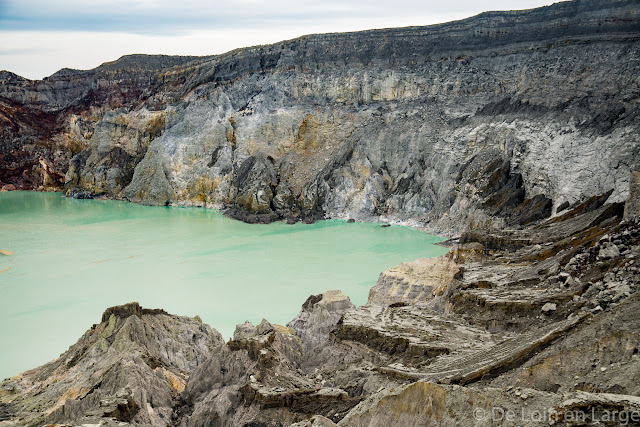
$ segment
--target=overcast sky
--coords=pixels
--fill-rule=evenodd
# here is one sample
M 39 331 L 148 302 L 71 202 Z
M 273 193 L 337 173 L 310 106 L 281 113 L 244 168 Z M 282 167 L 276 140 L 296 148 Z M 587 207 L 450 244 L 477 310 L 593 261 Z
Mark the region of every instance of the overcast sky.
M 0 0 L 0 69 L 6 69 L 28 78 L 37 79 L 50 75 L 61 68 L 89 69 L 127 54 L 138 53 L 188 55 L 206 55 L 222 53 L 235 48 L 275 42 L 313 33 L 338 32 L 415 25 L 426 25 L 465 18 L 487 10 L 508 10 L 532 8 L 555 3 L 547 0 L 446 0 L 442 1 L 420 0 L 224 0 Z

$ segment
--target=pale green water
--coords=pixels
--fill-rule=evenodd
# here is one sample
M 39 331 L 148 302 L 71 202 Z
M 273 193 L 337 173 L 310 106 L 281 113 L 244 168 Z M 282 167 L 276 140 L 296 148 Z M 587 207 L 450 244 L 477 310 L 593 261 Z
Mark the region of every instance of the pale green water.
M 11 268 L 0 274 L 0 379 L 37 366 L 56 357 L 70 346 L 94 323 L 99 322 L 104 308 L 137 300 L 143 307 L 162 308 L 171 313 L 192 316 L 198 315 L 229 339 L 236 325 L 247 320 L 256 323 L 264 317 L 273 323 L 285 324 L 295 316 L 308 296 L 332 289 L 341 289 L 356 305 L 365 304 L 369 289 L 376 281 L 381 271 L 402 262 L 445 254 L 447 249 L 432 244 L 442 239 L 404 227 L 382 228 L 378 225 L 330 220 L 311 225 L 274 223 L 269 225 L 250 225 L 227 219 L 218 212 L 199 208 L 146 207 L 125 202 L 67 199 L 56 193 L 0 192 L 0 248 L 15 252 L 10 256 L 0 255 L 0 271 Z

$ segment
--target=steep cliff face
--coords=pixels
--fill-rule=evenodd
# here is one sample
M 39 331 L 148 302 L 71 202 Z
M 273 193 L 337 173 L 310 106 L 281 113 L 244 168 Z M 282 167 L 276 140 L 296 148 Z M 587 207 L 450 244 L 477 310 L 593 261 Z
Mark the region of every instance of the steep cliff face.
M 140 103 L 149 92 L 162 83 L 156 80 L 156 75 L 159 70 L 207 59 L 190 57 L 131 55 L 87 71 L 64 69 L 41 81 L 31 81 L 6 71 L 0 71 L 0 183 L 22 189 L 61 188 L 64 184 L 64 176 L 68 169 L 70 159 L 84 150 L 104 119 L 108 120 L 118 110 L 130 111 L 136 103 Z
M 640 68 L 640 8 L 634 0 L 579 0 L 528 11 L 489 13 L 443 25 L 308 36 L 272 45 L 238 50 L 212 58 L 155 60 L 128 73 L 127 61 L 116 71 L 102 67 L 90 72 L 51 76 L 58 83 L 11 81 L 2 85 L 2 98 L 30 112 L 63 114 L 43 138 L 53 142 L 73 132 L 80 142 L 65 177 L 69 194 L 102 194 L 148 204 L 181 204 L 231 208 L 230 215 L 250 221 L 315 218 L 327 215 L 370 219 L 382 217 L 427 222 L 440 229 L 455 230 L 465 226 L 525 222 L 550 215 L 558 206 L 613 189 L 612 200 L 625 200 L 629 191 L 630 161 L 639 154 Z M 55 108 L 69 104 L 68 98 L 87 99 L 86 81 L 103 82 L 94 75 L 114 72 L 129 85 L 106 79 L 100 102 L 76 103 L 72 114 Z M 15 144 L 14 133 L 4 137 L 2 145 Z

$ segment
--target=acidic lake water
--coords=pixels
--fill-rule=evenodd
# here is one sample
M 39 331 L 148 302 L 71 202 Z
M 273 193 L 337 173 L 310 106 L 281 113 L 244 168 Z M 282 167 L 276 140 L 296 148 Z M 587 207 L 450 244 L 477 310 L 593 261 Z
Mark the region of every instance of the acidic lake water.
M 267 225 L 251 225 L 225 218 L 220 212 L 201 208 L 153 207 L 114 201 L 66 199 L 60 193 L 0 192 L 0 248 L 14 252 L 11 256 L 0 254 L 0 379 L 40 365 L 56 357 L 79 339 L 91 325 L 100 321 L 102 313 L 107 307 L 135 301 L 148 308 L 161 308 L 172 314 L 199 316 L 229 339 L 236 325 L 248 320 L 256 324 L 264 317 L 272 323 L 285 324 L 296 316 L 308 296 L 339 288 L 357 305 L 365 304 L 370 288 L 383 270 L 400 263 L 445 254 L 447 249 L 433 244 L 442 239 L 412 229 L 398 226 L 382 228 L 378 224 L 358 223 L 349 224 L 340 220 L 320 221 L 312 225 L 275 223 Z

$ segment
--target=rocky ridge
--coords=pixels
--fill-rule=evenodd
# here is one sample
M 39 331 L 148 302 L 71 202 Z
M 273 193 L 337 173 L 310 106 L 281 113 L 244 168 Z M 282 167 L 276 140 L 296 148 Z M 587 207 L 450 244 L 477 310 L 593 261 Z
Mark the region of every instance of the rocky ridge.
M 0 410 L 0 424 L 7 426 L 6 419 L 12 419 L 14 414 L 20 414 L 16 422 L 9 422 L 8 425 L 33 426 L 49 425 L 71 420 L 78 424 L 90 424 L 97 420 L 107 421 L 105 425 L 117 425 L 134 421 L 139 425 L 166 425 L 170 422 L 173 409 L 180 393 L 184 391 L 188 377 L 216 345 L 224 344 L 221 335 L 210 327 L 197 320 L 170 315 L 162 310 L 143 309 L 136 303 L 106 309 L 101 323 L 94 325 L 66 352 L 59 358 L 41 367 L 18 375 L 2 383 Z
M 0 83 L 3 129 L 0 142 L 5 188 L 60 188 L 63 184 L 69 196 L 118 198 L 148 204 L 176 204 L 226 208 L 230 216 L 252 222 L 312 220 L 326 216 L 407 221 L 454 234 L 466 228 L 526 223 L 550 216 L 560 207 L 613 189 L 611 199 L 622 203 L 627 197 L 630 172 L 637 171 L 639 92 L 637 56 L 640 30 L 640 13 L 634 0 L 578 0 L 527 11 L 486 13 L 464 20 L 441 25 L 307 36 L 271 45 L 237 50 L 211 58 L 132 56 L 84 72 L 64 70 L 38 83 L 5 72 Z

